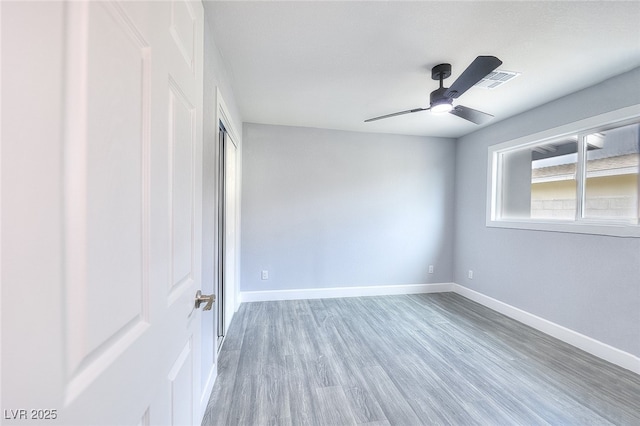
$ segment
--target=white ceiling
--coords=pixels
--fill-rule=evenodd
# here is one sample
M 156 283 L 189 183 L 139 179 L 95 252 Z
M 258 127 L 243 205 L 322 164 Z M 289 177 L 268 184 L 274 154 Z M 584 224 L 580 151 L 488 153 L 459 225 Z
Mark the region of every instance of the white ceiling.
M 536 2 L 435 1 L 407 2 L 391 1 L 285 2 L 205 1 L 205 12 L 212 22 L 214 38 L 227 66 L 237 104 L 245 122 L 415 135 L 458 137 L 476 130 L 479 126 L 449 114 L 439 115 L 423 112 L 395 117 L 370 123 L 362 122 L 367 118 L 428 105 L 430 92 L 438 87 L 438 82 L 431 79 L 431 67 L 444 62 L 452 63 L 453 73 L 444 83 L 447 88 L 477 55 L 493 55 L 504 61 L 500 69 L 522 72 L 519 77 L 494 90 L 472 88 L 453 102 L 494 114 L 491 124 L 640 66 L 640 1 Z M 628 90 L 640 90 L 640 84 Z

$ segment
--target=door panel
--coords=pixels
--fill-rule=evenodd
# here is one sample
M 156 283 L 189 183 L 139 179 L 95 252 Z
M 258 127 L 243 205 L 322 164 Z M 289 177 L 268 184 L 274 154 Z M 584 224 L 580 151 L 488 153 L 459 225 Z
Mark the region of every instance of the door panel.
M 80 6 L 69 9 L 69 30 L 74 39 L 67 52 L 71 67 L 67 84 L 70 102 L 66 128 L 69 136 L 65 148 L 64 193 L 68 194 L 65 207 L 65 266 L 67 302 L 65 306 L 67 372 L 73 385 L 67 395 L 67 401 L 72 401 L 80 390 L 90 382 L 85 371 L 91 370 L 93 376 L 101 374 L 107 363 L 102 362 L 100 368 L 95 363 L 123 351 L 147 326 L 149 235 L 143 225 L 148 222 L 149 206 L 149 129 L 143 127 L 150 114 L 147 89 L 149 85 L 149 48 L 122 8 L 104 4 L 94 7 Z
M 170 402 L 171 410 L 171 419 L 170 424 L 175 425 L 194 425 L 194 413 L 191 409 L 190 402 L 194 399 L 193 390 L 193 372 L 192 346 L 190 340 L 183 349 L 171 369 L 168 376 L 171 398 Z
M 197 28 L 197 18 L 192 5 L 184 1 L 171 1 L 171 22 L 170 31 L 174 41 L 189 69 L 193 70 L 194 66 L 194 55 L 196 50 Z
M 171 273 L 171 293 L 176 294 L 193 284 L 194 272 L 195 236 L 194 231 L 195 217 L 194 202 L 196 197 L 194 192 L 195 170 L 195 139 L 196 135 L 195 122 L 195 109 L 186 96 L 174 81 L 170 81 L 169 114 L 170 153 L 171 159 L 170 171 L 172 184 L 171 189 L 171 238 L 172 242 Z
M 194 294 L 200 288 L 201 256 L 202 102 L 202 4 L 181 2 L 124 2 L 14 3 L 2 5 L 3 105 L 17 106 L 2 117 L 2 405 L 5 410 L 28 408 L 55 410 L 56 415 L 47 424 L 192 424 L 200 422 L 200 311 L 194 309 Z M 29 419 L 3 419 L 3 424 L 30 424 Z

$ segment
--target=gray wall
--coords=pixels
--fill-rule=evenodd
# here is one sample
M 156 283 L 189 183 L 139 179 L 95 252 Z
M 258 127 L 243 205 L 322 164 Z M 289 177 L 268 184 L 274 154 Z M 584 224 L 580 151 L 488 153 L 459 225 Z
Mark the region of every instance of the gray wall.
M 241 244 L 242 273 L 241 291 L 247 291 L 452 282 L 452 258 L 455 142 L 450 139 L 374 134 L 245 123 L 243 133 L 242 239 Z M 269 280 L 261 280 L 261 270 L 269 270 Z M 428 274 L 429 264 L 435 265 L 435 274 Z
M 489 228 L 485 226 L 487 159 L 488 146 L 559 126 L 599 114 L 640 103 L 640 68 L 620 76 L 478 131 L 458 140 L 456 159 L 455 270 L 454 279 L 457 283 L 640 357 L 640 239 L 550 232 Z M 466 274 L 469 269 L 474 270 L 474 280 L 469 280 Z

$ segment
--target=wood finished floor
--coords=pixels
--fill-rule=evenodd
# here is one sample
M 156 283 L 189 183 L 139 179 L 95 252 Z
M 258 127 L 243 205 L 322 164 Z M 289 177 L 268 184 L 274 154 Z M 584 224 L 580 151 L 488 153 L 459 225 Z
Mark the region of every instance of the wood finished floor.
M 459 425 L 608 425 L 640 425 L 640 376 L 592 356 L 453 293 L 248 303 L 242 304 L 232 323 L 219 357 L 219 374 L 204 418 L 203 425 Z

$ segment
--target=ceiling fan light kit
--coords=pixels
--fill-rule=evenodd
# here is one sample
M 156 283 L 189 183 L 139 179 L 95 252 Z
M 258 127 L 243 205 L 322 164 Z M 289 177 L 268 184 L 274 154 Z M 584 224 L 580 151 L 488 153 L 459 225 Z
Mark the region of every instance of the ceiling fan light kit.
M 430 93 L 430 105 L 426 108 L 416 108 L 372 118 L 365 120 L 365 122 L 369 122 L 400 115 L 429 110 L 434 114 L 447 113 L 447 112 L 476 124 L 483 124 L 492 118 L 492 115 L 467 107 L 461 105 L 453 106 L 453 101 L 464 93 L 470 88 L 480 81 L 502 64 L 502 61 L 493 56 L 478 56 L 453 83 L 450 88 L 445 88 L 443 84 L 443 80 L 451 76 L 451 65 L 446 63 L 440 64 L 432 68 L 432 79 L 439 81 L 439 88 Z
M 441 114 L 449 112 L 453 109 L 452 100 L 448 100 L 444 99 L 446 100 L 441 100 L 436 102 L 432 102 L 431 105 L 430 111 L 435 114 Z

